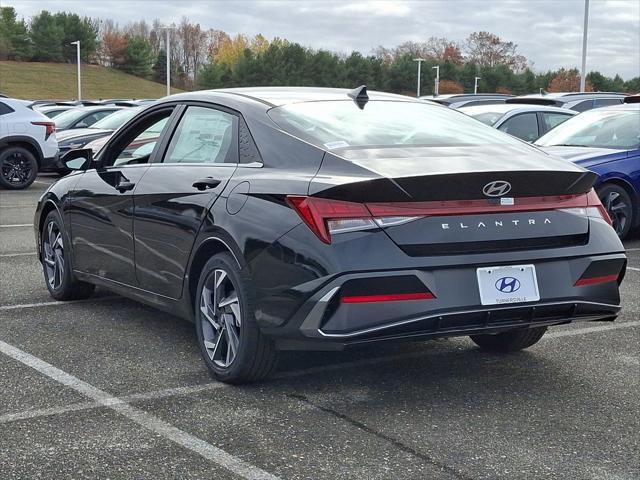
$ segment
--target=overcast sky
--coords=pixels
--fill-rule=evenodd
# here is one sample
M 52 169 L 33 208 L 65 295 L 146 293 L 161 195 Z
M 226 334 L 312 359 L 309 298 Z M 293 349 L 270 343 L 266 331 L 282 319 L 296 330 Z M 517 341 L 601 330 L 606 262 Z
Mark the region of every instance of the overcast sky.
M 183 15 L 205 28 L 221 29 L 230 34 L 243 33 L 250 35 L 261 33 L 269 38 L 278 36 L 308 46 L 342 52 L 357 50 L 367 55 L 378 45 L 392 47 L 408 40 L 421 41 L 434 36 L 461 41 L 472 31 L 487 30 L 515 43 L 537 71 L 562 67 L 580 67 L 584 0 L 421 0 L 372 1 L 294 0 L 284 1 L 114 0 L 0 0 L 0 5 L 14 5 L 19 15 L 28 19 L 43 8 L 52 11 L 68 11 L 99 18 L 111 18 L 121 24 L 143 19 L 150 21 L 157 17 L 163 22 L 178 22 Z M 612 76 L 617 72 L 625 79 L 640 75 L 640 0 L 591 0 L 587 68 Z

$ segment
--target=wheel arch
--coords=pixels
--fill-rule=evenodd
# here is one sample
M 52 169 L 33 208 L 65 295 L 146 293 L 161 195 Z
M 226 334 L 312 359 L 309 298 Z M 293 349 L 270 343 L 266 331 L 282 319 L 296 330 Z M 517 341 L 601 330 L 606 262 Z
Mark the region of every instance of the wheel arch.
M 51 211 L 57 211 L 64 224 L 64 220 L 58 206 L 53 199 L 50 198 L 44 201 L 38 220 L 37 241 L 37 254 L 40 261 L 42 261 L 41 254 L 41 235 L 45 220 Z
M 209 259 L 216 254 L 227 252 L 231 254 L 237 263 L 240 269 L 244 268 L 246 264 L 238 246 L 226 235 L 217 234 L 215 235 L 207 235 L 199 244 L 192 256 L 187 273 L 186 282 L 187 294 L 185 296 L 190 305 L 189 310 L 193 316 L 193 306 L 195 302 L 197 286 L 202 270 Z
M 41 148 L 35 140 L 29 137 L 25 136 L 8 136 L 10 137 L 3 138 L 0 142 L 0 148 L 15 146 L 18 146 L 26 149 L 32 153 L 36 159 L 39 168 L 40 168 L 43 155 Z
M 636 226 L 640 224 L 640 201 L 638 193 L 635 190 L 630 182 L 623 178 L 619 177 L 607 177 L 597 184 L 596 191 L 601 189 L 609 184 L 617 185 L 625 190 L 631 199 L 633 211 L 633 219 L 632 226 Z

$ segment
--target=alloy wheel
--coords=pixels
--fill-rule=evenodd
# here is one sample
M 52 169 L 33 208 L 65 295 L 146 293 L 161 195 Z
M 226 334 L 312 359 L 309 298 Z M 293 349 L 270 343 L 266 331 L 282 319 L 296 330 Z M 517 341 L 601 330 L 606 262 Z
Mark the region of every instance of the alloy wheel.
M 31 178 L 33 167 L 28 158 L 18 152 L 16 152 L 3 159 L 1 167 L 1 176 L 9 183 L 17 186 L 28 183 L 29 179 Z
M 47 225 L 43 240 L 44 258 L 47 280 L 51 289 L 56 290 L 62 285 L 64 278 L 65 271 L 64 252 L 64 246 L 62 234 L 56 222 L 51 221 Z
M 216 269 L 209 274 L 204 283 L 200 303 L 201 322 L 204 345 L 210 360 L 218 367 L 227 368 L 232 364 L 238 353 L 242 324 L 241 311 L 236 289 L 229 275 L 223 269 Z
M 602 202 L 612 220 L 615 231 L 619 235 L 624 232 L 631 214 L 631 206 L 627 204 L 625 198 L 617 192 L 611 191 L 602 198 Z

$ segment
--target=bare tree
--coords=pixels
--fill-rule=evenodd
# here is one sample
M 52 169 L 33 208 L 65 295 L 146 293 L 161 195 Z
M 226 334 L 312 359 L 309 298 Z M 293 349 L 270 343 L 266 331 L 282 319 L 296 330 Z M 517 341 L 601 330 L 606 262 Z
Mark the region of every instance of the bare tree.
M 475 63 L 481 66 L 492 67 L 499 65 L 505 65 L 517 71 L 523 70 L 527 66 L 527 62 L 526 58 L 517 52 L 517 43 L 503 41 L 500 37 L 488 32 L 482 31 L 472 33 L 466 40 L 464 46 L 465 52 L 467 56 L 467 61 Z

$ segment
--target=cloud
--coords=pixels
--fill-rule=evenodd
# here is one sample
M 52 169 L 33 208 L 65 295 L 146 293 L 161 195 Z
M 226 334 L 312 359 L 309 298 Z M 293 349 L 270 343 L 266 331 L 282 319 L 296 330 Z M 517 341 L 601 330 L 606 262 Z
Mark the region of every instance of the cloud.
M 519 45 L 520 52 L 525 55 L 538 71 L 563 67 L 579 67 L 581 59 L 584 0 L 441 0 L 355 1 L 315 0 L 242 1 L 198 0 L 183 1 L 103 0 L 96 2 L 65 0 L 20 0 L 12 3 L 21 16 L 29 17 L 43 9 L 54 11 L 70 11 L 89 16 L 113 19 L 122 25 L 134 20 L 158 18 L 165 23 L 178 22 L 185 15 L 205 28 L 221 29 L 231 34 L 242 33 L 252 35 L 260 33 L 268 37 L 281 37 L 315 48 L 322 48 L 347 53 L 355 49 L 367 54 L 379 45 L 392 47 L 406 41 L 420 41 L 436 36 L 461 41 L 474 31 L 487 30 Z M 611 76 L 619 72 L 626 79 L 640 75 L 640 3 L 636 0 L 591 0 L 589 27 L 587 67 Z

